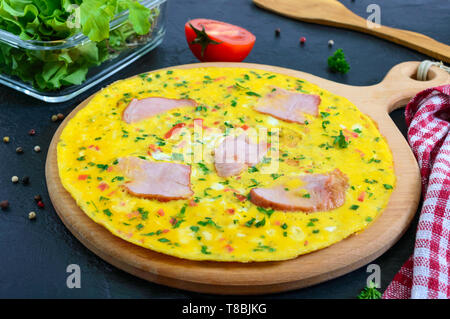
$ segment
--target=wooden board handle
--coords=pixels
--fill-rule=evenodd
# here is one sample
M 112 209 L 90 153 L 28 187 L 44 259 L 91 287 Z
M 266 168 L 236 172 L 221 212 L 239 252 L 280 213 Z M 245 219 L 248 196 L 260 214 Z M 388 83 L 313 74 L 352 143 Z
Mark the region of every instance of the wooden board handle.
M 372 87 L 372 92 L 376 95 L 374 100 L 382 102 L 386 107 L 388 113 L 404 105 L 413 97 L 418 93 L 428 88 L 449 84 L 450 84 L 450 74 L 436 66 L 431 67 L 428 73 L 428 81 L 420 81 L 416 79 L 417 70 L 421 62 L 405 62 L 395 66 L 391 69 L 380 83 Z
M 357 15 L 347 8 L 341 2 L 334 0 L 252 0 L 256 5 L 260 7 L 277 13 L 292 18 L 307 22 L 349 29 L 373 35 L 398 44 L 415 50 L 434 58 L 445 62 L 450 63 L 450 46 L 446 45 L 420 33 L 383 26 L 373 27 L 368 26 L 367 20 Z
M 393 67 L 387 74 L 381 82 L 375 85 L 362 87 L 348 86 L 344 86 L 340 93 L 345 96 L 355 96 L 352 100 L 357 106 L 366 105 L 377 109 L 384 108 L 387 114 L 395 109 L 405 105 L 409 100 L 422 90 L 433 87 L 450 84 L 450 74 L 436 66 L 432 66 L 428 72 L 428 81 L 419 81 L 415 79 L 420 62 L 404 62 Z
M 435 40 L 425 35 L 416 32 L 389 27 L 381 25 L 374 25 L 369 28 L 367 20 L 359 16 L 348 10 L 346 10 L 349 14 L 339 21 L 329 23 L 315 19 L 308 21 L 310 22 L 329 25 L 337 27 L 345 28 L 369 34 L 395 43 L 417 51 L 434 58 L 447 63 L 450 63 L 450 46 Z
M 444 62 L 450 63 L 450 46 L 446 45 L 420 33 L 383 26 L 376 28 L 367 28 L 367 26 L 360 30 L 384 39 L 415 50 L 429 56 Z

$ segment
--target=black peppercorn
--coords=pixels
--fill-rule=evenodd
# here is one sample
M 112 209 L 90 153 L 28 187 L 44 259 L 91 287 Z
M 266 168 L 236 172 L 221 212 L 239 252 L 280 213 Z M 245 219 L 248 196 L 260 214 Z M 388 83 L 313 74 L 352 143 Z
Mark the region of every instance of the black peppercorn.
M 9 206 L 9 202 L 6 200 L 4 200 L 0 202 L 0 207 L 2 210 L 6 210 Z

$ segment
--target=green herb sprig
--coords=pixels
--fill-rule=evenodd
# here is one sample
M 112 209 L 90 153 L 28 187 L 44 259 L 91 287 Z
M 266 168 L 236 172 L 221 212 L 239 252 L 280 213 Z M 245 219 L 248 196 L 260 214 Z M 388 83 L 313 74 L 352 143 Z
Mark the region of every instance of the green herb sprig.
M 345 74 L 350 70 L 350 66 L 346 59 L 345 55 L 342 49 L 339 49 L 335 51 L 333 55 L 328 58 L 328 65 L 331 71 L 340 73 Z

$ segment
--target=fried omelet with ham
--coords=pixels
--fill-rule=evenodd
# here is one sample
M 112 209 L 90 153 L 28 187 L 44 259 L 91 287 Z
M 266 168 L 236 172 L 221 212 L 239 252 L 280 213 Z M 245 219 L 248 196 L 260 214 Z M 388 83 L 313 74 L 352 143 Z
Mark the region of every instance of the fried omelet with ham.
M 285 260 L 326 247 L 368 227 L 383 211 L 395 186 L 395 177 L 390 149 L 373 121 L 350 102 L 302 79 L 256 69 L 207 67 L 203 68 L 163 70 L 144 74 L 115 83 L 101 90 L 68 123 L 62 133 L 57 149 L 59 174 L 63 185 L 87 216 L 105 227 L 113 234 L 134 244 L 162 253 L 187 259 L 243 262 Z

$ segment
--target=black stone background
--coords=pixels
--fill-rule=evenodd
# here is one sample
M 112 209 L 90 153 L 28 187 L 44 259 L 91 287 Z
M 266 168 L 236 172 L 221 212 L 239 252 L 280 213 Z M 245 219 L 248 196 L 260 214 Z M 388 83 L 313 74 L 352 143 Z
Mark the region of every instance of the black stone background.
M 404 61 L 420 61 L 428 57 L 413 51 L 377 38 L 351 31 L 300 22 L 269 13 L 253 5 L 250 0 L 169 0 L 167 32 L 164 42 L 156 49 L 99 85 L 69 102 L 58 104 L 49 104 L 24 95 L 4 86 L 0 86 L 0 136 L 11 136 L 10 144 L 0 143 L 0 200 L 8 199 L 11 205 L 9 210 L 0 212 L 0 298 L 186 298 L 195 297 L 216 298 L 211 295 L 192 293 L 147 282 L 113 267 L 96 256 L 75 239 L 58 218 L 49 199 L 45 182 L 44 167 L 48 146 L 58 125 L 50 120 L 51 115 L 59 112 L 67 114 L 82 101 L 101 87 L 119 79 L 146 71 L 174 65 L 197 62 L 187 46 L 184 36 L 184 24 L 188 19 L 201 17 L 221 20 L 242 26 L 255 34 L 257 39 L 253 50 L 245 62 L 265 63 L 303 71 L 338 82 L 354 85 L 372 85 L 380 81 L 391 67 Z M 424 33 L 444 43 L 450 44 L 450 2 L 441 0 L 341 0 L 346 6 L 361 16 L 367 17 L 366 8 L 371 2 L 381 5 L 382 24 Z M 367 275 L 365 266 L 342 277 L 305 289 L 265 296 L 265 298 L 355 298 L 365 285 Z M 402 264 L 412 252 L 417 219 L 397 244 L 373 262 L 381 266 L 382 291 L 384 290 Z M 348 75 L 332 74 L 327 69 L 326 59 L 336 48 L 343 48 L 352 66 Z M 81 289 L 67 289 L 66 284 L 66 266 L 73 263 L 81 266 Z M 401 131 L 406 132 L 403 110 L 398 110 L 390 114 Z M 31 185 L 11 184 L 11 175 L 30 176 Z M 38 209 L 33 199 L 34 194 L 41 194 L 46 204 L 45 209 Z M 28 212 L 34 210 L 38 215 L 35 221 L 28 221 Z M 17 146 L 23 147 L 25 151 L 21 156 L 14 153 Z M 308 40 L 304 46 L 300 46 L 298 40 L 303 35 Z M 336 42 L 333 50 L 328 48 L 327 43 L 330 38 Z M 33 145 L 41 145 L 42 152 L 36 154 L 33 150 Z M 276 38 L 273 31 L 277 28 L 281 28 L 281 36 Z M 38 133 L 32 137 L 26 133 L 33 128 Z

